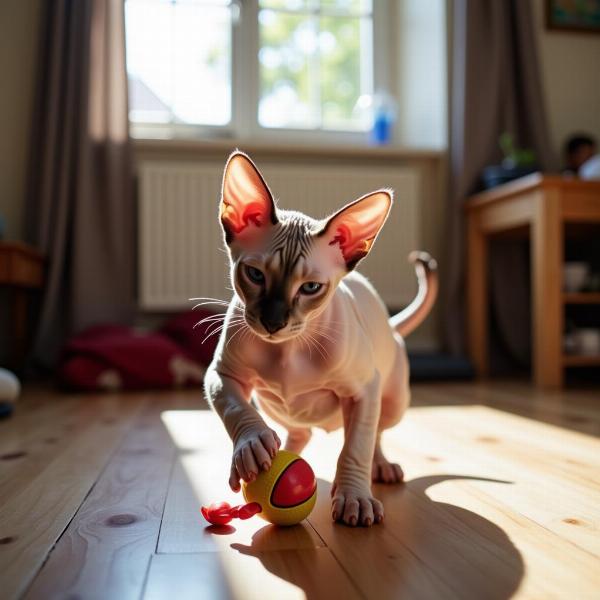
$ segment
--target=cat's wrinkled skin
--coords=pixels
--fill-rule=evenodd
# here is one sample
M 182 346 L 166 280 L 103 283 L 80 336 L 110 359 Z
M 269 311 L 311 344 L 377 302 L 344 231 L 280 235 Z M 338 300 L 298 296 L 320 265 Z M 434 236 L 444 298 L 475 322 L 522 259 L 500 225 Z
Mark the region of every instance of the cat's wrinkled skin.
M 234 491 L 240 489 L 240 479 L 253 480 L 261 469 L 267 470 L 281 442 L 250 402 L 253 397 L 264 412 L 288 429 L 287 449 L 300 453 L 310 438 L 311 427 L 317 426 L 329 431 L 344 426 L 345 437 L 332 490 L 332 517 L 349 525 L 369 525 L 383 521 L 383 506 L 371 493 L 371 481 L 400 482 L 404 476 L 399 466 L 388 462 L 380 449 L 379 433 L 399 422 L 409 404 L 408 365 L 402 336 L 413 330 L 426 316 L 436 295 L 435 262 L 422 252 L 413 256 L 419 279 L 419 292 L 413 304 L 390 320 L 384 305 L 369 281 L 351 270 L 370 250 L 387 217 L 392 201 L 391 191 L 379 190 L 353 202 L 325 221 L 317 221 L 299 213 L 277 209 L 269 190 L 250 158 L 236 151 L 225 166 L 220 215 L 230 256 L 234 293 L 215 355 L 204 380 L 208 400 L 221 417 L 234 445 L 229 483 Z

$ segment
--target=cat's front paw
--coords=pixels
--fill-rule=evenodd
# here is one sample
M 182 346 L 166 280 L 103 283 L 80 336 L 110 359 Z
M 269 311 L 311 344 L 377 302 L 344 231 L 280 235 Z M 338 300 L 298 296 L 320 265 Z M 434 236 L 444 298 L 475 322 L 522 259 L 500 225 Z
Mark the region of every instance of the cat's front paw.
M 369 488 L 336 485 L 333 493 L 332 504 L 332 517 L 334 521 L 339 521 L 351 526 L 361 525 L 368 527 L 375 523 L 382 523 L 384 515 L 383 504 L 377 499 L 372 496 Z
M 272 461 L 281 445 L 281 440 L 275 431 L 264 425 L 244 432 L 234 444 L 234 448 L 230 473 L 229 484 L 232 490 L 237 493 L 240 489 L 240 479 L 248 482 L 253 481 L 261 470 L 269 470 Z

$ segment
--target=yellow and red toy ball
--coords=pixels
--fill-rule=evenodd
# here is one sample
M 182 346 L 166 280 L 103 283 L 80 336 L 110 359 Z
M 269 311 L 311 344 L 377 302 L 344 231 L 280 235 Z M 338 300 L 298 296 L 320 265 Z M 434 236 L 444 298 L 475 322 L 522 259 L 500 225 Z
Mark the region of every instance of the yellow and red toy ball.
M 223 502 L 202 508 L 202 513 L 207 520 L 214 524 L 225 524 L 235 517 L 245 519 L 255 514 L 274 524 L 281 525 L 294 525 L 306 518 L 312 510 L 316 502 L 317 486 L 315 475 L 308 463 L 296 454 L 281 449 L 275 457 L 268 471 L 262 471 L 254 481 L 242 484 L 243 495 L 248 505 L 232 507 Z
M 317 485 L 313 470 L 306 461 L 294 453 L 281 449 L 276 455 L 269 470 L 261 472 L 254 481 L 242 484 L 242 489 L 245 500 L 250 503 L 256 502 L 262 507 L 259 516 L 272 523 L 279 525 L 292 525 L 298 523 L 307 517 L 315 506 Z

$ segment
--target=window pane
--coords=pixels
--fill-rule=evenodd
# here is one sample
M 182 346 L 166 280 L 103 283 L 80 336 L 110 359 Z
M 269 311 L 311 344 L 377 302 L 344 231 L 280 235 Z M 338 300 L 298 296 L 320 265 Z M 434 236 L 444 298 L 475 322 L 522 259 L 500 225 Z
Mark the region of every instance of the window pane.
M 230 9 L 224 0 L 128 0 L 126 4 L 127 58 L 130 85 L 130 117 L 131 121 L 220 125 L 228 124 L 231 116 L 231 16 Z
M 317 36 L 314 20 L 310 17 L 300 16 L 268 10 L 261 10 L 259 14 L 260 28 L 260 48 L 259 55 L 261 96 L 259 106 L 259 122 L 266 127 L 285 127 L 312 128 L 318 126 L 318 91 L 315 87 L 316 79 L 311 73 L 311 59 L 316 50 Z
M 359 97 L 364 93 L 369 93 L 371 89 L 370 80 L 370 73 L 365 73 L 367 66 L 363 56 L 368 50 L 362 47 L 368 42 L 366 29 L 371 21 L 356 18 L 322 17 L 320 23 L 319 43 L 321 59 L 321 84 L 322 126 L 326 129 L 364 129 L 360 116 L 355 109 Z
M 347 14 L 354 14 L 358 13 L 365 14 L 370 14 L 372 7 L 372 0 L 259 0 L 260 8 L 270 8 L 287 10 L 292 11 L 313 11 L 321 9 L 327 12 L 331 12 Z
M 353 13 L 370 14 L 372 9 L 372 4 L 371 0 L 320 0 L 320 5 L 324 11 L 331 11 L 340 12 L 348 14 Z
M 360 95 L 372 93 L 372 20 L 370 16 L 319 16 L 319 12 L 292 12 L 264 9 L 259 12 L 260 43 L 259 64 L 261 82 L 259 106 L 259 123 L 265 127 L 316 128 L 338 130 L 366 130 L 368 125 L 363 114 L 355 108 Z
M 313 0 L 260 0 L 260 6 L 266 8 L 272 8 L 289 10 L 291 11 L 306 10 L 309 5 L 313 3 Z

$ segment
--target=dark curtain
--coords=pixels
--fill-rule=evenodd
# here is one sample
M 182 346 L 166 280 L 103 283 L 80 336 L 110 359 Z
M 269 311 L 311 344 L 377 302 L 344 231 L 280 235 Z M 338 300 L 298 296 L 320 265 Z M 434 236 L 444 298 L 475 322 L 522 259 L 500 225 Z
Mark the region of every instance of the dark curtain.
M 557 165 L 551 146 L 545 112 L 531 2 L 519 0 L 453 0 L 452 52 L 450 66 L 452 87 L 450 103 L 450 183 L 448 219 L 448 257 L 444 308 L 446 345 L 453 354 L 462 354 L 465 350 L 465 303 L 464 288 L 465 234 L 463 204 L 466 198 L 478 189 L 481 171 L 487 165 L 500 163 L 499 135 L 505 131 L 513 132 L 520 146 L 534 149 L 540 170 L 554 170 Z M 505 346 L 518 361 L 527 363 L 530 345 L 528 260 L 525 248 L 507 244 L 492 248 L 490 260 L 491 264 L 492 313 L 495 317 L 495 327 Z
M 47 256 L 47 279 L 32 356 L 34 363 L 49 367 L 54 365 L 66 336 L 91 324 L 102 322 L 127 322 L 132 318 L 134 286 L 134 208 L 132 166 L 128 126 L 127 81 L 125 63 L 124 0 L 55 0 L 45 3 L 42 18 L 38 82 L 32 139 L 26 218 L 28 240 Z

